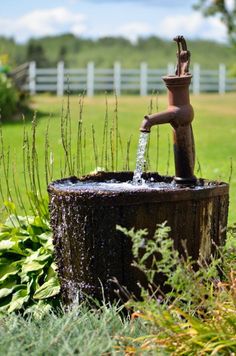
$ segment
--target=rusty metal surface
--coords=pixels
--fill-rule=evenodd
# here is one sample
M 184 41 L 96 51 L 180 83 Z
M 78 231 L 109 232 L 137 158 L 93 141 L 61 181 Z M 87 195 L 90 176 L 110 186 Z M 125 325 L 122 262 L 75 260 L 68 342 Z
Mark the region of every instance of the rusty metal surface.
M 174 41 L 176 41 L 178 49 L 177 54 L 177 66 L 175 74 L 178 76 L 182 76 L 190 74 L 189 73 L 189 67 L 191 54 L 189 50 L 187 49 L 187 45 L 185 40 L 183 36 L 176 36 L 174 39 Z
M 195 147 L 193 133 L 191 124 L 194 117 L 194 112 L 190 103 L 189 92 L 189 87 L 192 77 L 189 71 L 190 52 L 187 48 L 186 42 L 183 36 L 178 36 L 173 39 L 177 42 L 178 47 L 177 56 L 178 60 L 176 72 L 176 76 L 169 76 L 163 77 L 168 93 L 168 100 L 169 104 L 167 110 L 159 113 L 155 113 L 151 115 L 145 115 L 140 128 L 140 131 L 145 132 L 150 132 L 152 126 L 168 123 L 173 127 L 174 155 L 175 159 L 175 182 L 182 184 L 196 184 L 196 177 L 194 176 L 195 154 Z

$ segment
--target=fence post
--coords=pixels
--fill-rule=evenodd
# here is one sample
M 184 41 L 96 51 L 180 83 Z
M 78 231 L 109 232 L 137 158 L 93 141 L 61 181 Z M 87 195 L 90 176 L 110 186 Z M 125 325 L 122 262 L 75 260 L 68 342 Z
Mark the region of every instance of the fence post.
M 62 61 L 60 61 L 57 66 L 57 96 L 63 96 L 64 94 L 64 62 Z
M 35 63 L 34 61 L 29 63 L 29 91 L 31 95 L 37 94 L 36 93 L 36 61 Z
M 117 96 L 119 96 L 121 93 L 121 66 L 119 62 L 115 62 L 114 65 L 114 91 Z
M 196 63 L 193 66 L 193 94 L 200 94 L 200 65 Z
M 148 68 L 148 67 L 146 62 L 142 62 L 140 66 L 140 95 L 142 96 L 146 96 L 148 89 L 147 91 L 148 82 L 147 84 L 148 78 L 147 72 Z
M 87 96 L 92 97 L 94 94 L 94 64 L 93 62 L 89 62 L 87 65 Z
M 225 64 L 220 64 L 219 67 L 219 75 L 218 90 L 219 94 L 224 94 L 226 89 L 226 71 Z
M 175 65 L 172 63 L 168 63 L 167 68 L 167 75 L 174 75 L 175 73 Z

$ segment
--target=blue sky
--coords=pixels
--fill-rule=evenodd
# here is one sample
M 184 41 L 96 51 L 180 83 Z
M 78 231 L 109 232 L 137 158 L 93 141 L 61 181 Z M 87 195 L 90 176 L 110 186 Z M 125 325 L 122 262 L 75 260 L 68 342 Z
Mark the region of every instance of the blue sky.
M 168 1 L 156 0 L 68 0 L 43 0 L 39 1 L 29 0 L 8 0 L 1 3 L 0 10 L 0 35 L 11 36 L 15 38 L 18 42 L 23 42 L 32 37 L 39 37 L 47 35 L 54 35 L 68 32 L 87 38 L 97 38 L 103 36 L 123 36 L 134 42 L 140 36 L 147 37 L 145 36 L 154 35 L 165 38 L 170 39 L 177 34 L 183 34 L 187 38 L 192 38 L 211 39 L 216 41 L 225 42 L 227 37 L 225 29 L 218 18 L 205 18 L 198 12 L 193 10 L 192 5 L 198 0 L 172 0 Z M 233 0 L 228 0 L 229 6 Z

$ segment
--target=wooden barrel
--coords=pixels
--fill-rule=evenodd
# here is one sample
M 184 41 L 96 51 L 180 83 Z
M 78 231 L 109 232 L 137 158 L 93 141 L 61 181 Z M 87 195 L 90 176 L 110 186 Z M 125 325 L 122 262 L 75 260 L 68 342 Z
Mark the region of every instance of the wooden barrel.
M 229 184 L 202 180 L 197 187 L 180 187 L 160 189 L 110 190 L 95 191 L 91 188 L 79 190 L 72 187 L 78 182 L 103 182 L 114 180 L 121 182 L 126 182 L 132 180 L 133 172 L 106 173 L 102 172 L 97 174 L 84 177 L 79 180 L 75 177 L 55 181 L 49 185 L 51 224 L 53 231 L 53 238 L 63 299 L 67 305 L 78 299 L 81 300 L 87 295 L 100 300 L 104 297 L 109 300 L 113 300 L 116 295 L 114 290 L 118 287 L 111 281 L 114 277 L 134 295 L 139 296 L 140 291 L 137 282 L 143 278 L 132 265 L 132 245 L 131 240 L 116 229 L 117 225 L 134 229 L 148 228 L 150 238 L 156 229 L 156 225 L 166 221 L 171 228 L 170 236 L 174 239 L 174 247 L 183 254 L 183 239 L 189 255 L 196 259 L 201 255 L 206 259 L 212 252 L 215 245 L 220 245 L 225 241 L 229 198 Z M 144 177 L 159 182 L 171 183 L 173 177 L 163 177 L 153 173 L 149 173 Z

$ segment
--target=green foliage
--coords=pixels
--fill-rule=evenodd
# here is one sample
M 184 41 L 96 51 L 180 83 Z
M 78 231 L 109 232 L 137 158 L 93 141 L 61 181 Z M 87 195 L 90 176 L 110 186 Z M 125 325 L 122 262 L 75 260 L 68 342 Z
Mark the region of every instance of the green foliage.
M 12 82 L 4 73 L 0 73 L 0 110 L 1 118 L 4 120 L 8 119 L 12 119 L 12 117 L 17 111 L 18 106 L 19 102 L 19 94 L 17 90 L 14 86 Z
M 135 265 L 141 269 L 146 275 L 150 284 L 153 285 L 157 272 L 165 276 L 165 284 L 170 291 L 164 294 L 170 299 L 175 298 L 175 304 L 183 309 L 192 313 L 197 313 L 201 312 L 202 304 L 210 308 L 212 299 L 209 293 L 211 289 L 212 284 L 219 279 L 219 275 L 217 267 L 221 262 L 220 258 L 213 258 L 207 265 L 205 261 L 198 260 L 198 268 L 196 272 L 196 262 L 192 260 L 189 256 L 186 259 L 182 258 L 174 247 L 174 241 L 168 237 L 170 229 L 164 222 L 163 224 L 158 225 L 155 233 L 152 239 L 147 239 L 147 230 L 140 230 L 134 233 L 134 229 L 128 231 L 127 229 L 119 227 L 122 232 L 131 237 L 133 244 L 132 248 L 135 259 Z M 208 301 L 204 300 L 206 295 L 208 295 Z M 196 290 L 196 284 L 198 287 Z
M 223 262 L 225 274 L 228 275 L 230 274 L 232 270 L 235 270 L 235 266 L 236 246 L 236 224 L 234 224 L 228 227 L 228 233 L 226 243 L 224 249 L 221 254 L 221 258 L 223 259 L 224 263 Z
M 229 76 L 236 77 L 236 64 L 233 64 L 230 68 L 229 74 L 231 75 Z
M 156 272 L 164 273 L 167 275 L 172 275 L 173 268 L 178 264 L 178 255 L 177 251 L 173 247 L 173 242 L 168 236 L 170 229 L 165 223 L 158 225 L 152 240 L 147 238 L 148 232 L 146 229 L 142 230 L 134 231 L 134 229 L 128 230 L 125 228 L 118 226 L 117 228 L 132 239 L 133 244 L 132 249 L 135 260 L 134 262 L 135 266 L 140 268 L 146 275 L 150 283 L 153 284 Z M 162 258 L 160 260 L 159 257 L 161 251 Z M 151 260 L 151 264 L 149 262 L 147 268 L 147 262 L 150 261 Z M 140 255 L 140 250 L 142 251 Z
M 199 2 L 194 5 L 195 9 L 203 11 L 201 12 L 206 16 L 214 16 L 219 15 L 223 24 L 226 26 L 228 34 L 233 43 L 236 44 L 236 4 L 234 0 L 232 3 L 226 0 L 219 0 L 215 1 L 211 0 L 212 1 L 204 0 L 199 0 L 197 1 Z
M 82 67 L 86 67 L 89 61 L 94 61 L 96 67 L 103 68 L 112 68 L 115 61 L 119 61 L 123 67 L 130 68 L 139 67 L 141 62 L 146 61 L 150 68 L 162 67 L 166 68 L 167 64 L 171 60 L 175 63 L 175 49 L 171 41 L 166 41 L 156 37 L 152 37 L 139 40 L 134 44 L 123 38 L 117 38 L 111 37 L 101 38 L 96 41 L 90 40 L 84 40 L 69 34 L 55 37 L 46 37 L 41 39 L 35 40 L 35 44 L 42 46 L 46 59 L 51 66 L 55 66 L 59 59 L 62 58 L 65 60 L 67 66 L 71 68 Z M 217 68 L 219 63 L 234 64 L 234 54 L 232 50 L 225 45 L 216 43 L 209 41 L 188 41 L 188 45 L 194 57 L 194 62 L 198 63 L 205 68 Z M 64 57 L 61 56 L 61 48 L 64 44 Z
M 27 47 L 26 54 L 28 62 L 29 61 L 36 61 L 38 66 L 41 67 L 46 67 L 50 64 L 47 59 L 44 52 L 44 49 L 41 44 L 36 42 L 36 44 L 34 40 L 29 40 Z
M 145 272 L 152 288 L 155 271 L 164 273 L 166 277 L 166 284 L 171 290 L 163 296 L 160 290 L 151 295 L 143 290 L 143 302 L 131 301 L 126 305 L 134 310 L 133 318 L 139 318 L 145 321 L 147 329 L 152 333 L 132 340 L 132 349 L 133 354 L 140 352 L 162 352 L 175 355 L 216 354 L 222 355 L 234 353 L 236 349 L 236 283 L 235 260 L 236 255 L 235 236 L 235 227 L 230 229 L 231 236 L 228 240 L 226 246 L 219 249 L 219 258 L 212 258 L 209 263 L 199 260 L 197 270 L 193 268 L 193 263 L 189 257 L 185 259 L 181 258 L 174 249 L 172 240 L 168 239 L 168 229 L 164 223 L 158 227 L 152 241 L 147 239 L 145 230 L 136 232 L 122 228 L 118 228 L 133 239 L 133 252 L 136 259 L 135 264 Z M 151 270 L 146 268 L 146 263 L 155 252 L 159 256 L 158 261 L 153 257 Z M 129 347 L 122 345 L 121 350 L 127 353 L 131 347 L 129 343 Z
M 50 312 L 39 320 L 28 317 L 23 317 L 12 314 L 0 320 L 0 345 L 1 355 L 16 356 L 25 355 L 29 356 L 42 355 L 58 356 L 59 355 L 84 355 L 88 356 L 103 355 L 120 355 L 117 351 L 117 339 L 123 337 L 129 336 L 136 337 L 141 336 L 144 329 L 143 323 L 138 320 L 130 323 L 129 319 L 122 317 L 122 309 L 116 306 L 106 305 L 102 306 L 100 310 L 89 310 L 83 304 L 72 310 L 66 312 L 56 313 Z
M 148 331 L 147 325 L 149 325 L 152 333 L 148 335 L 143 335 L 132 340 L 132 350 L 134 355 L 140 352 L 155 355 L 159 353 L 165 355 L 232 355 L 236 352 L 236 339 L 235 335 L 236 327 L 236 319 L 235 306 L 232 310 L 232 301 L 228 293 L 229 298 L 224 304 L 216 303 L 215 308 L 211 315 L 203 320 L 195 317 L 179 309 L 172 306 L 164 308 L 156 305 L 155 310 L 146 304 L 136 305 L 141 310 L 134 314 L 134 317 L 144 320 Z M 124 345 L 119 349 L 126 353 L 130 348 Z M 129 338 L 129 344 L 131 344 L 131 338 Z
M 94 61 L 96 66 L 102 68 L 111 68 L 115 61 L 120 61 L 123 67 L 130 68 L 139 67 L 142 61 L 148 62 L 149 68 L 166 67 L 170 60 L 175 62 L 175 48 L 171 42 L 152 36 L 148 38 L 140 38 L 135 44 L 121 37 L 107 37 L 96 40 L 78 38 L 72 34 L 63 34 L 63 35 L 43 37 L 39 39 L 30 40 L 25 44 L 19 44 L 14 42 L 14 40 L 0 37 L 0 51 L 9 55 L 11 66 L 19 65 L 32 59 L 36 60 L 38 65 L 53 67 L 60 60 L 64 60 L 67 67 L 72 68 L 80 67 L 85 67 L 89 61 Z M 194 56 L 194 62 L 198 63 L 204 68 L 217 68 L 219 63 L 224 63 L 231 66 L 235 60 L 234 54 L 231 48 L 226 45 L 210 41 L 206 41 L 198 40 L 194 41 L 188 40 L 189 47 Z
M 60 289 L 55 264 L 53 261 L 53 255 L 52 234 L 48 222 L 39 216 L 26 216 L 24 217 L 11 214 L 4 223 L 0 225 L 0 314 L 10 313 L 14 311 L 23 311 L 27 309 L 27 312 L 42 310 L 48 310 L 50 306 L 57 304 L 59 291 Z M 14 205 L 7 202 L 6 205 L 14 211 Z

